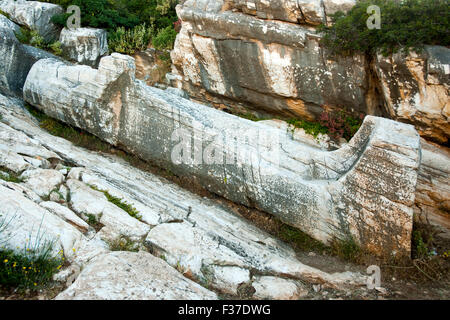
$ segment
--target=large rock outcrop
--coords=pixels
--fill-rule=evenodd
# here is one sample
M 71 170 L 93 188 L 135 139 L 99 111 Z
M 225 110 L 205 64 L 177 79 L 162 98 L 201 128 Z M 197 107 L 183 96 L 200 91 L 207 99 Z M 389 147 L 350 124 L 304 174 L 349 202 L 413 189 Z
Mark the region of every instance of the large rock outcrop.
M 260 229 L 218 201 L 196 195 L 163 178 L 136 168 L 117 156 L 88 151 L 44 131 L 23 107 L 23 103 L 17 99 L 6 98 L 0 95 L 0 204 L 0 222 L 6 219 L 7 227 L 0 228 L 0 240 L 3 246 L 22 252 L 35 243 L 39 228 L 49 241 L 56 240 L 54 250 L 64 249 L 63 255 L 71 266 L 65 266 L 55 278 L 66 283 L 68 287 L 57 299 L 169 299 L 216 298 L 214 293 L 200 287 L 187 278 L 202 284 L 208 283 L 210 289 L 235 294 L 239 285 L 244 283 L 255 288 L 254 298 L 282 299 L 313 294 L 310 285 L 317 284 L 339 291 L 354 290 L 366 285 L 367 277 L 358 272 L 345 271 L 344 266 L 329 273 L 307 265 L 298 259 L 293 249 Z M 60 197 L 53 201 L 35 194 L 46 188 L 28 182 L 9 182 L 2 179 L 5 169 L 19 173 L 36 172 L 43 168 L 47 168 L 42 177 L 50 172 L 57 176 L 59 171 L 65 176 L 57 190 Z M 104 194 L 93 189 L 104 191 L 134 207 L 141 216 L 139 220 L 106 200 Z M 120 246 L 119 250 L 141 251 L 139 253 L 121 252 L 111 253 L 123 239 L 128 241 L 128 248 Z M 100 220 L 93 224 L 95 215 Z M 78 278 L 74 283 L 68 280 Z
M 412 225 L 412 210 L 420 157 L 420 145 L 419 136 L 412 126 L 381 118 L 368 116 L 355 137 L 344 147 L 332 152 L 324 151 L 291 139 L 283 131 L 250 121 L 198 104 L 161 90 L 147 86 L 134 78 L 135 70 L 133 59 L 126 55 L 114 54 L 101 60 L 98 70 L 83 66 L 72 66 L 53 59 L 41 60 L 35 64 L 29 74 L 24 87 L 24 99 L 50 116 L 90 132 L 114 145 L 123 147 L 142 158 L 171 169 L 176 174 L 193 177 L 206 188 L 235 202 L 266 211 L 324 242 L 352 237 L 366 249 L 383 256 L 409 256 Z
M 386 58 L 382 54 L 377 55 L 374 67 L 380 81 L 380 86 L 389 115 L 394 119 L 414 124 L 421 136 L 435 141 L 442 144 L 448 143 L 450 135 L 450 101 L 449 97 L 450 83 L 450 49 L 440 46 L 426 46 L 421 54 L 413 52 L 407 55 L 403 53 L 397 53 Z
M 188 1 L 177 7 L 177 14 L 183 22 L 181 31 L 177 38 L 172 56 L 175 72 L 183 78 L 174 85 L 184 89 L 197 98 L 208 96 L 213 102 L 231 104 L 247 104 L 255 110 L 270 113 L 314 119 L 326 108 L 345 107 L 362 112 L 375 107 L 371 101 L 366 102 L 366 93 L 369 89 L 369 78 L 366 71 L 367 62 L 363 56 L 331 58 L 319 44 L 320 38 L 311 27 L 291 23 L 295 16 L 302 18 L 301 11 L 296 1 L 279 1 L 275 2 L 255 1 L 230 1 L 233 6 L 246 12 L 263 12 L 274 19 L 268 20 L 234 11 L 222 1 L 214 1 L 206 6 L 202 1 Z M 342 1 L 342 9 L 346 8 L 349 1 Z M 371 114 L 379 114 L 379 110 L 372 110 Z M 321 7 L 321 2 L 317 1 L 314 5 Z M 314 20 L 310 14 L 308 20 Z M 312 6 L 305 2 L 306 7 Z
M 16 0 L 2 0 L 0 3 L 0 10 L 1 10 L 9 15 L 10 19 L 20 25 L 26 26 L 30 29 L 35 30 L 47 41 L 54 41 L 58 39 L 60 31 L 60 28 L 55 25 L 50 21 L 52 17 L 57 14 L 61 14 L 64 12 L 61 6 L 49 3 L 36 1 Z
M 22 97 L 23 91 L 23 85 L 30 69 L 35 62 L 43 58 L 55 58 L 57 57 L 43 50 L 20 43 L 15 36 L 15 32 L 19 32 L 20 28 L 12 22 L 2 15 L 0 15 L 0 55 L 2 58 L 0 61 L 0 93 L 3 94 Z
M 63 56 L 68 59 L 78 63 L 88 65 L 97 68 L 100 58 L 108 53 L 107 32 L 106 30 L 90 28 L 77 28 L 73 30 L 65 28 L 61 31 L 60 39 Z
M 329 15 L 338 11 L 347 11 L 356 4 L 354 0 L 297 1 L 287 0 L 274 1 L 250 0 L 210 1 L 186 1 L 177 7 L 177 12 L 182 22 L 182 28 L 177 38 L 172 56 L 174 66 L 171 84 L 188 92 L 192 97 L 202 101 L 212 102 L 218 108 L 233 108 L 239 112 L 250 109 L 255 112 L 307 119 L 314 119 L 324 111 L 344 109 L 371 115 L 383 116 L 415 125 L 421 136 L 443 144 L 447 143 L 449 134 L 449 105 L 450 49 L 438 46 L 427 46 L 423 53 L 397 54 L 387 57 L 379 55 L 372 59 L 359 54 L 351 57 L 331 56 L 320 43 L 321 37 L 314 26 L 329 20 Z

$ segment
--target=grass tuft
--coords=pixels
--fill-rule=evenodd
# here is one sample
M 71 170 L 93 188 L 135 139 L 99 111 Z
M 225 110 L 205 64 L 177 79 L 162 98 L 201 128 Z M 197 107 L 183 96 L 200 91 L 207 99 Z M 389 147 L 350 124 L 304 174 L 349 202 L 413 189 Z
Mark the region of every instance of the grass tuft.
M 23 182 L 23 178 L 22 180 L 19 175 L 12 171 L 6 168 L 2 167 L 0 167 L 0 179 L 8 182 L 19 183 Z
M 139 249 L 135 242 L 132 241 L 132 240 L 125 236 L 122 236 L 117 239 L 112 240 L 108 242 L 109 249 L 112 251 L 122 251 L 137 252 L 140 250 Z
M 138 210 L 128 203 L 122 199 L 114 196 L 109 193 L 108 191 L 104 190 L 102 190 L 94 186 L 90 185 L 91 188 L 97 191 L 101 192 L 106 196 L 107 200 L 126 212 L 132 217 L 139 220 L 142 218 Z

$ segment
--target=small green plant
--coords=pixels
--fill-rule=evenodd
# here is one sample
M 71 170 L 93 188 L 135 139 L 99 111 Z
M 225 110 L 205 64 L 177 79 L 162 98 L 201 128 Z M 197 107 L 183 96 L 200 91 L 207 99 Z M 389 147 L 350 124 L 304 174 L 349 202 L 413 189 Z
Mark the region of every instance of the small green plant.
M 342 258 L 347 261 L 358 262 L 363 253 L 360 247 L 352 236 L 348 236 L 343 239 L 334 239 L 331 243 L 331 250 L 332 254 Z
M 252 113 L 248 112 L 249 113 L 237 113 L 236 116 L 252 121 L 256 122 L 266 120 L 269 118 L 261 118 L 257 116 Z
M 431 254 L 427 244 L 425 243 L 423 238 L 422 233 L 420 230 L 416 230 L 414 231 L 413 232 L 413 248 L 415 255 L 416 259 L 424 259 L 430 256 Z M 433 239 L 428 239 L 430 240 L 426 242 L 431 242 L 432 240 Z
M 96 216 L 93 214 L 88 213 L 84 213 L 84 215 L 87 219 L 87 223 L 92 227 L 98 232 L 103 226 L 98 220 Z
M 319 134 L 328 134 L 328 128 L 324 126 L 317 122 L 315 122 L 299 119 L 290 119 L 286 122 L 291 126 L 291 129 L 296 128 L 300 128 L 304 129 L 306 133 L 311 135 L 317 138 Z
M 159 30 L 156 36 L 152 38 L 152 43 L 155 48 L 159 50 L 172 50 L 174 45 L 175 39 L 177 35 L 177 33 L 172 25 L 167 27 Z
M 111 52 L 115 52 L 132 55 L 136 52 L 145 50 L 150 42 L 151 39 L 154 32 L 153 26 L 148 27 L 144 24 L 143 24 L 127 30 L 123 27 L 119 27 L 115 31 L 108 33 L 108 45 Z
M 319 124 L 327 129 L 327 132 L 331 138 L 337 141 L 342 138 L 344 138 L 348 141 L 354 136 L 361 126 L 364 118 L 364 114 L 360 114 L 358 118 L 354 117 L 351 113 L 342 110 L 340 111 L 331 113 L 327 112 L 322 112 L 319 119 Z
M 140 250 L 139 249 L 135 242 L 132 241 L 132 240 L 125 236 L 122 236 L 118 238 L 108 242 L 109 247 L 111 251 L 124 251 L 137 252 Z
M 293 246 L 302 251 L 317 251 L 324 252 L 328 249 L 324 244 L 312 238 L 308 235 L 298 229 L 285 224 L 282 224 L 279 232 L 279 236 L 282 240 L 292 244 Z
M 25 27 L 21 27 L 19 32 L 15 33 L 16 37 L 21 43 L 30 45 L 40 49 L 48 51 L 54 54 L 59 56 L 62 54 L 61 43 L 58 41 L 52 43 L 48 42 L 35 30 L 31 30 Z
M 139 220 L 142 218 L 138 210 L 128 203 L 122 199 L 111 195 L 108 191 L 104 190 L 102 190 L 94 186 L 90 185 L 91 188 L 97 191 L 101 192 L 106 196 L 107 200 L 129 214 L 130 216 Z
M 62 55 L 63 51 L 61 47 L 62 45 L 60 41 L 57 41 L 49 45 L 49 48 L 55 55 L 60 56 Z
M 2 167 L 0 167 L 0 179 L 1 179 L 8 182 L 19 183 L 23 182 L 23 178 L 22 180 L 19 175 L 12 171 L 6 168 Z

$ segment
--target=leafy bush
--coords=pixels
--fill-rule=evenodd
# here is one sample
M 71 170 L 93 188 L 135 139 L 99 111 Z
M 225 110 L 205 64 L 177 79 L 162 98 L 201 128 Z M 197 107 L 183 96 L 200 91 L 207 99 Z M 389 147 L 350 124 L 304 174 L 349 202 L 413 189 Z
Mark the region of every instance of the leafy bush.
M 133 54 L 137 51 L 145 49 L 157 30 L 159 31 L 156 37 L 155 44 L 158 49 L 171 49 L 175 40 L 176 35 L 175 26 L 179 27 L 177 24 L 178 18 L 175 11 L 175 7 L 178 1 L 174 0 L 47 0 L 45 1 L 60 5 L 65 9 L 71 5 L 76 5 L 80 7 L 81 13 L 81 26 L 106 29 L 109 33 L 108 42 L 111 51 L 127 54 Z M 61 26 L 66 26 L 67 20 L 72 14 L 63 13 L 52 17 L 52 22 Z
M 365 116 L 362 113 L 357 119 L 350 114 L 344 111 L 343 111 L 333 113 L 323 112 L 320 117 L 319 122 L 322 126 L 326 128 L 329 136 L 333 139 L 337 141 L 342 137 L 349 141 L 355 134 L 359 129 Z
M 61 5 L 64 9 L 71 5 L 76 5 L 80 7 L 81 11 L 81 26 L 86 27 L 102 28 L 112 32 L 120 27 L 131 28 L 143 24 L 152 25 L 157 29 L 164 28 L 173 24 L 177 19 L 175 8 L 177 1 L 173 0 L 46 0 L 49 2 Z M 52 22 L 59 25 L 65 26 L 67 19 L 71 14 L 61 14 L 53 17 Z
M 56 55 L 62 55 L 61 42 L 57 41 L 53 43 L 48 42 L 35 30 L 31 30 L 25 27 L 21 27 L 19 32 L 15 33 L 16 38 L 22 43 L 30 45 L 40 49 L 48 51 Z
M 173 47 L 177 33 L 172 25 L 167 27 L 163 29 L 160 29 L 156 36 L 153 38 L 152 43 L 155 48 L 160 50 L 169 49 L 169 50 L 173 49 Z
M 153 27 L 148 27 L 144 24 L 143 24 L 127 30 L 123 27 L 118 27 L 115 31 L 108 34 L 108 43 L 110 51 L 126 54 L 132 55 L 137 51 L 141 51 L 145 50 L 150 42 L 153 32 Z
M 404 48 L 406 52 L 411 48 L 419 50 L 426 44 L 448 46 L 450 42 L 450 13 L 448 0 L 406 0 L 402 1 L 390 0 L 361 0 L 346 14 L 339 12 L 331 16 L 334 24 L 328 27 L 323 25 L 318 29 L 323 32 L 322 43 L 334 53 L 347 55 L 355 52 L 372 54 L 379 49 L 386 55 Z M 367 9 L 369 5 L 378 5 L 381 10 L 381 29 L 369 30 L 366 24 L 368 18 Z

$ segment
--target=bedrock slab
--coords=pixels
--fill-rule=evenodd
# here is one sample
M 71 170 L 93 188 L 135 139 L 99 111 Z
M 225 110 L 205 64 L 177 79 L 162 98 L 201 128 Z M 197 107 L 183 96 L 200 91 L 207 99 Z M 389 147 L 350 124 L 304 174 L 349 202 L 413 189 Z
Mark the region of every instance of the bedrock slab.
M 98 70 L 83 66 L 72 66 L 53 59 L 41 60 L 34 65 L 25 84 L 24 99 L 50 116 L 90 132 L 109 142 L 170 170 L 176 174 L 192 176 L 207 189 L 235 202 L 263 210 L 302 230 L 317 239 L 326 243 L 335 238 L 343 239 L 351 236 L 363 247 L 377 254 L 403 256 L 409 256 L 412 224 L 412 210 L 419 163 L 420 142 L 418 134 L 412 126 L 381 118 L 368 116 L 354 138 L 344 147 L 332 152 L 323 151 L 291 139 L 278 129 L 239 118 L 192 102 L 158 89 L 147 86 L 134 78 L 135 71 L 133 58 L 114 53 L 102 59 Z
M 86 28 L 79 28 L 72 30 L 65 28 L 61 32 L 60 37 L 61 47 L 63 51 L 63 56 L 68 59 L 78 63 L 88 65 L 97 68 L 100 58 L 108 53 L 107 31 L 102 29 Z
M 357 272 L 343 272 L 328 273 L 302 263 L 293 249 L 260 229 L 218 202 L 193 194 L 170 182 L 153 174 L 139 170 L 118 157 L 90 151 L 77 147 L 65 140 L 51 135 L 42 129 L 21 105 L 17 99 L 9 99 L 0 95 L 1 132 L 0 137 L 15 137 L 14 144 L 8 138 L 0 139 L 0 144 L 19 157 L 24 157 L 14 152 L 26 149 L 20 146 L 33 146 L 33 154 L 38 152 L 50 162 L 57 152 L 60 161 L 72 166 L 64 184 L 69 194 L 61 205 L 40 199 L 39 195 L 34 195 L 35 200 L 23 201 L 31 197 L 23 183 L 0 183 L 14 194 L 14 200 L 0 192 L 0 201 L 13 201 L 24 208 L 37 211 L 28 215 L 44 212 L 59 222 L 55 227 L 48 218 L 44 220 L 44 228 L 54 228 L 50 234 L 60 233 L 65 239 L 85 231 L 86 225 L 80 220 L 84 213 L 93 214 L 113 210 L 105 200 L 104 194 L 93 190 L 90 186 L 103 190 L 135 207 L 143 218 L 132 223 L 130 215 L 107 212 L 98 231 L 89 225 L 87 233 L 73 246 L 76 250 L 72 252 L 71 241 L 67 244 L 71 268 L 88 266 L 95 257 L 109 252 L 110 245 L 108 241 L 118 239 L 122 236 L 132 237 L 130 230 L 137 236 L 133 242 L 137 245 L 145 243 L 151 253 L 166 260 L 169 265 L 185 276 L 198 281 L 208 280 L 213 287 L 220 291 L 236 293 L 243 281 L 245 285 L 254 285 L 255 298 L 267 294 L 271 287 L 277 288 L 283 283 L 289 284 L 285 290 L 273 290 L 271 298 L 286 298 L 294 293 L 292 284 L 310 283 L 341 290 L 351 290 L 357 287 L 365 286 L 367 277 Z M 75 290 L 81 295 L 96 296 L 95 287 L 88 292 L 79 293 L 76 285 Z M 60 275 L 62 279 L 71 274 L 72 270 L 64 269 Z M 134 287 L 141 287 L 141 283 L 127 282 L 132 292 Z M 122 288 L 123 282 L 118 281 L 116 288 Z M 25 243 L 26 238 L 15 238 Z M 139 279 L 151 277 L 143 274 Z M 138 239 L 147 232 L 145 239 Z M 297 293 L 306 294 L 303 289 Z M 11 247 L 16 248 L 15 243 L 11 243 Z
M 198 284 L 186 278 L 162 260 L 146 252 L 114 252 L 99 256 L 84 269 L 72 286 L 56 297 L 56 300 L 168 300 L 214 300 L 218 299 L 216 294 L 202 287 Z

